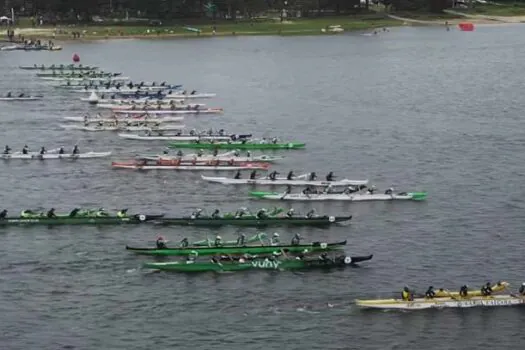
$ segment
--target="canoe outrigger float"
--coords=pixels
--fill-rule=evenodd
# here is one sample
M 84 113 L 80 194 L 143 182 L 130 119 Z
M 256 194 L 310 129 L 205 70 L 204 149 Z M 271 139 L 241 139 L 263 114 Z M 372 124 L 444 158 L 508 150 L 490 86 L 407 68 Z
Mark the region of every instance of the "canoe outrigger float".
M 223 246 L 217 247 L 213 246 L 207 247 L 193 245 L 183 248 L 166 248 L 162 249 L 152 248 L 137 248 L 126 246 L 126 249 L 132 252 L 143 255 L 168 256 L 185 256 L 195 254 L 200 255 L 218 255 L 222 254 L 227 255 L 258 254 L 271 254 L 282 250 L 288 253 L 307 253 L 320 252 L 332 250 L 341 249 L 346 245 L 346 241 L 331 243 L 314 242 L 310 244 L 290 245 L 281 245 L 275 246 L 267 245 Z
M 194 142 L 174 142 L 169 144 L 168 147 L 177 149 L 175 148 L 216 149 L 259 149 L 263 150 L 282 149 L 300 149 L 305 147 L 305 143 L 292 142 L 284 143 L 261 143 L 253 141 L 229 142 L 202 142 L 196 141 Z
M 186 261 L 146 263 L 142 265 L 144 268 L 158 270 L 190 273 L 197 272 L 229 272 L 253 270 L 271 270 L 275 271 L 292 270 L 327 269 L 354 266 L 359 262 L 371 260 L 373 255 L 354 257 L 343 255 L 338 255 L 331 259 L 320 259 L 319 257 L 307 258 L 301 258 L 299 257 L 287 259 L 266 258 L 244 259 L 246 258 L 233 259 L 226 261 L 214 257 L 211 261 L 199 262 L 191 260 Z
M 421 310 L 421 309 L 444 308 L 465 308 L 481 306 L 489 307 L 498 306 L 512 306 L 525 304 L 525 295 L 519 293 L 518 295 L 512 294 L 483 295 L 481 291 L 469 291 L 466 296 L 462 296 L 457 292 L 451 292 L 444 290 L 439 290 L 433 298 L 425 297 L 412 298 L 412 300 L 394 299 L 360 300 L 355 300 L 356 305 L 364 308 L 379 309 Z M 510 283 L 504 282 L 500 282 L 492 287 L 492 293 L 498 293 L 506 291 Z

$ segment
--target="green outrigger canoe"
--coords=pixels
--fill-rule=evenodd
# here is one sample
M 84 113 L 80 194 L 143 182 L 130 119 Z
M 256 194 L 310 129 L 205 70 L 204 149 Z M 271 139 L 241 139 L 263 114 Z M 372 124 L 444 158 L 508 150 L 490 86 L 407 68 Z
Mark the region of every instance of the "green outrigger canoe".
M 193 142 L 173 142 L 168 145 L 168 147 L 173 148 L 184 148 L 207 149 L 243 149 L 266 150 L 293 149 L 301 149 L 305 147 L 305 143 L 294 142 L 282 143 L 260 143 L 252 141 L 230 142 L 215 142 L 195 141 Z
M 225 261 L 221 259 L 215 259 L 205 262 L 198 262 L 190 260 L 186 261 L 145 263 L 142 268 L 167 271 L 190 273 L 207 272 L 230 272 L 254 270 L 274 270 L 272 271 L 293 270 L 326 269 L 342 267 L 353 266 L 360 262 L 372 259 L 373 255 L 354 257 L 343 255 L 336 255 L 333 259 L 307 258 L 275 259 L 270 258 L 247 260 L 242 259 Z
M 256 227 L 281 226 L 328 226 L 333 224 L 346 222 L 351 220 L 353 216 L 349 215 L 350 216 L 325 216 L 311 217 L 311 218 L 296 216 L 292 218 L 280 216 L 269 217 L 262 219 L 257 219 L 256 217 L 224 218 L 199 217 L 195 218 L 188 217 L 184 218 L 162 218 L 156 221 L 157 224 L 170 225 L 195 226 L 216 227 L 229 225 L 233 226 Z
M 152 248 L 139 248 L 126 246 L 126 250 L 142 255 L 167 256 L 211 255 L 231 255 L 254 254 L 271 254 L 282 250 L 288 253 L 308 253 L 328 251 L 341 249 L 347 244 L 346 240 L 341 242 L 332 243 L 314 242 L 310 244 L 290 245 L 280 245 L 276 246 L 266 245 L 249 245 L 243 246 L 227 245 L 218 247 L 212 246 L 208 247 L 194 246 L 183 248 L 166 248 L 162 249 Z

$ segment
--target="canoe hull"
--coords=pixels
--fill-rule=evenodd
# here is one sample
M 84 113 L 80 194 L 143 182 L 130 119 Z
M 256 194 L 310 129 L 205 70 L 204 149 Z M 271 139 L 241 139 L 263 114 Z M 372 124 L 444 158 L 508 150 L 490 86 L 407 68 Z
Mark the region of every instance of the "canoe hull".
M 48 225 L 52 226 L 69 225 L 107 225 L 130 224 L 138 224 L 159 219 L 159 216 L 152 215 L 154 216 L 139 214 L 132 216 L 123 218 L 113 217 L 88 217 L 84 216 L 74 217 L 67 217 L 69 216 L 55 218 L 39 217 L 23 218 L 23 217 L 0 219 L 0 226 L 10 226 L 41 225 Z
M 270 192 L 261 192 L 258 191 L 254 192 L 250 192 L 250 196 L 262 199 L 275 200 L 304 201 L 381 201 L 404 200 L 424 200 L 426 197 L 426 192 L 414 192 L 404 195 L 368 194 L 313 194 L 307 195 L 300 193 L 289 194 Z
M 285 178 L 276 178 L 276 180 L 264 179 L 265 178 L 255 179 L 237 179 L 222 177 L 217 177 L 201 176 L 202 179 L 209 182 L 224 184 L 231 184 L 235 185 L 240 184 L 257 185 L 274 186 L 279 185 L 286 186 L 290 185 L 291 186 L 337 186 L 360 185 L 366 185 L 368 182 L 368 180 L 355 180 L 345 179 L 337 181 L 310 181 L 302 179 L 296 179 L 288 180 Z
M 269 168 L 269 164 L 263 163 L 240 163 L 236 165 L 213 166 L 201 165 L 198 164 L 194 165 L 189 164 L 183 165 L 142 165 L 137 163 L 131 162 L 112 162 L 112 167 L 115 168 L 125 169 L 144 170 L 179 170 L 202 171 L 226 171 L 249 170 L 265 170 Z
M 397 299 L 395 301 L 386 303 L 378 303 L 374 300 L 357 300 L 355 301 L 357 305 L 363 308 L 374 309 L 387 309 L 410 310 L 435 309 L 450 308 L 462 308 L 481 307 L 510 306 L 525 305 L 525 298 L 521 297 L 514 297 L 510 295 L 496 295 L 494 296 L 484 297 L 478 296 L 466 298 L 453 298 L 447 297 L 430 299 L 422 298 L 417 298 L 412 301 L 405 301 Z
M 9 154 L 1 154 L 0 159 L 8 160 L 11 159 L 39 160 L 58 159 L 85 159 L 98 158 L 109 157 L 111 154 L 111 152 L 86 152 L 88 153 L 74 154 L 62 154 L 50 153 L 41 155 L 39 154 L 23 154 L 19 153 Z
M 134 253 L 142 255 L 165 256 L 187 256 L 197 252 L 199 256 L 202 255 L 231 255 L 254 254 L 271 254 L 276 251 L 284 250 L 290 253 L 300 253 L 306 250 L 310 253 L 313 252 L 317 252 L 341 249 L 346 245 L 346 241 L 333 243 L 326 243 L 316 242 L 312 244 L 291 246 L 235 246 L 213 247 L 205 247 L 197 246 L 185 248 L 158 249 L 152 248 L 135 248 L 126 246 L 126 249 Z
M 304 148 L 306 144 L 302 143 L 293 142 L 282 144 L 269 144 L 247 143 L 239 143 L 235 142 L 229 143 L 187 143 L 181 142 L 179 143 L 175 142 L 169 144 L 168 147 L 173 148 L 182 148 L 205 149 L 258 149 L 262 150 L 283 149 L 297 149 Z
M 353 216 L 324 216 L 322 217 L 307 218 L 305 217 L 296 217 L 288 218 L 284 217 L 263 219 L 247 218 L 220 218 L 216 219 L 208 218 L 199 218 L 193 219 L 189 218 L 171 219 L 163 219 L 161 223 L 172 225 L 193 226 L 218 227 L 230 225 L 231 226 L 260 227 L 275 226 L 323 226 L 350 221 Z

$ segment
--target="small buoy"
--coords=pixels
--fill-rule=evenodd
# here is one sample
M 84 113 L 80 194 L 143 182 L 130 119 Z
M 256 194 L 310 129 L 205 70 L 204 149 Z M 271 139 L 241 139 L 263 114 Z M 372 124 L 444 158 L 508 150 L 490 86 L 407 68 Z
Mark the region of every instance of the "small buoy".
M 78 54 L 76 53 L 74 53 L 72 57 L 73 61 L 73 62 L 77 63 L 80 62 L 80 58 Z
M 99 100 L 98 96 L 97 95 L 94 91 L 92 91 L 88 99 L 88 102 L 91 104 L 97 104 Z
M 462 22 L 458 24 L 459 29 L 462 31 L 473 31 L 474 29 L 474 24 L 469 22 Z

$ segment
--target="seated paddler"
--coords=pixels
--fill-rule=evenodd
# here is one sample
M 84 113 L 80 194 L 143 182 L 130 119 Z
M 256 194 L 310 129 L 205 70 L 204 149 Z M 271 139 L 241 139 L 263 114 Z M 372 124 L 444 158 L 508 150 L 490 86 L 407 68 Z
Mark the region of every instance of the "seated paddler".
M 294 210 L 295 209 L 291 208 L 287 211 L 286 216 L 288 218 L 292 218 L 294 215 Z
M 236 243 L 237 246 L 244 246 L 245 244 L 246 235 L 243 233 L 239 235 Z
M 275 181 L 277 176 L 279 173 L 276 171 L 272 171 L 274 172 L 271 172 L 268 176 L 269 179 L 273 181 Z
M 335 177 L 332 171 L 330 171 L 326 176 L 326 181 L 334 181 Z
M 123 209 L 117 212 L 117 217 L 119 218 L 123 218 L 127 217 L 127 213 L 128 209 Z
M 287 175 L 287 180 L 293 180 L 293 179 L 295 176 L 293 172 L 294 171 L 289 171 L 289 173 Z
M 69 214 L 69 217 L 74 217 L 78 214 L 80 210 L 79 208 L 77 208 L 73 209 Z
M 156 248 L 159 249 L 165 249 L 167 248 L 166 243 L 167 242 L 164 238 L 163 236 L 158 236 L 156 240 Z
M 217 235 L 215 239 L 214 244 L 215 247 L 219 247 L 223 245 L 222 243 L 222 239 L 221 236 Z
M 270 243 L 272 246 L 276 246 L 280 245 L 279 237 L 279 233 L 275 232 L 276 233 L 273 233 Z
M 257 173 L 256 169 L 255 171 L 254 169 L 250 174 L 250 179 L 252 180 L 256 179 Z
M 241 172 L 242 171 L 238 170 L 234 177 L 234 179 L 241 179 Z
M 316 212 L 315 209 L 311 209 L 308 213 L 307 211 L 306 218 L 310 219 L 314 217 Z
M 489 282 L 488 282 L 483 286 L 481 288 L 481 294 L 484 296 L 490 296 L 492 293 L 493 292 L 491 287 L 491 283 Z
M 11 151 L 11 149 L 7 144 L 4 149 L 3 155 L 4 154 L 9 154 Z
M 203 210 L 204 209 L 199 208 L 191 214 L 191 219 L 195 219 L 199 218 L 199 217 L 201 214 Z
M 13 92 L 9 91 L 6 96 L 7 97 L 9 98 L 12 97 L 12 93 Z
M 299 233 L 296 233 L 292 239 L 291 241 L 291 245 L 300 245 L 301 237 Z
M 394 191 L 394 188 L 390 187 L 392 188 L 387 189 L 384 194 L 387 195 L 392 195 Z
M 405 286 L 402 292 L 402 299 L 405 301 L 413 301 L 414 299 L 413 292 L 407 287 L 409 286 Z
M 55 218 L 57 217 L 55 213 L 55 208 L 51 208 L 47 213 L 47 215 L 46 213 L 47 218 Z
M 215 209 L 211 216 L 213 219 L 217 219 L 221 218 L 220 211 L 219 209 Z
M 29 147 L 26 145 L 25 145 L 22 150 L 22 154 L 27 155 L 29 152 Z
M 30 218 L 36 216 L 37 214 L 31 210 L 23 210 L 20 215 L 20 217 L 25 218 Z
M 235 218 L 241 218 L 247 211 L 247 209 L 245 208 L 239 208 L 235 213 Z
M 58 154 L 59 153 L 61 155 L 65 154 L 65 152 L 64 147 L 60 147 L 59 150 Z
M 468 287 L 467 285 L 463 285 L 460 289 L 459 294 L 462 297 L 467 297 L 468 295 Z
M 256 214 L 256 218 L 259 219 L 264 219 L 268 218 L 267 211 L 265 208 L 261 208 L 263 209 L 258 210 Z
M 179 242 L 181 243 L 179 243 L 181 248 L 187 248 L 189 245 L 188 237 L 187 239 L 186 237 L 184 238 Z
M 520 287 L 518 293 L 519 291 L 519 295 L 524 296 L 525 296 L 525 281 Z
M 436 294 L 434 290 L 434 287 L 433 286 L 429 286 L 429 287 L 425 293 L 425 297 L 430 299 L 434 298 Z
M 8 211 L 4 209 L 4 211 L 3 209 L 0 213 L 0 220 L 3 220 L 7 218 Z
M 42 155 L 46 154 L 47 152 L 44 146 L 42 146 L 40 150 L 39 154 Z
M 106 212 L 104 208 L 100 208 L 96 211 L 95 216 L 98 217 L 105 217 L 109 216 L 107 212 Z

